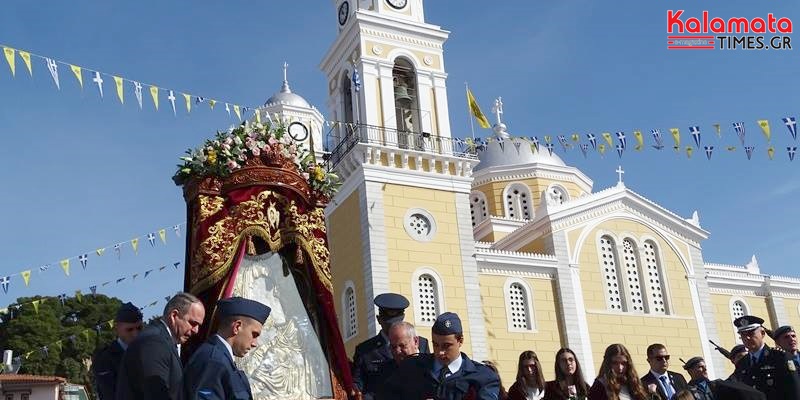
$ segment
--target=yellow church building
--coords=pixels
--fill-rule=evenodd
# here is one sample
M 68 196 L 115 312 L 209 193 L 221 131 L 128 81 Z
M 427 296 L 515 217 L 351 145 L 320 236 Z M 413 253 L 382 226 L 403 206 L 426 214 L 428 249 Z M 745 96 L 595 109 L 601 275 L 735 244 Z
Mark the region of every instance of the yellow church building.
M 703 257 L 702 244 L 709 236 L 696 214 L 686 219 L 625 186 L 621 168 L 616 186 L 596 189 L 590 177 L 543 147 L 534 150 L 528 141 L 510 138 L 502 121 L 502 102 L 496 101 L 494 140 L 473 152 L 451 134 L 443 46 L 450 33 L 425 21 L 423 0 L 334 0 L 339 26 L 338 35 L 319 65 L 328 79 L 328 120 L 339 121 L 328 134 L 332 139 L 323 144 L 322 116 L 287 86 L 269 100 L 267 110 L 289 115 L 310 127 L 312 145 L 344 182 L 326 210 L 337 311 L 349 355 L 358 343 L 378 334 L 373 297 L 385 292 L 397 292 L 412 300 L 405 316 L 423 336 L 431 337 L 429 328 L 440 312 L 451 311 L 461 315 L 465 331 L 464 352 L 474 359 L 495 361 L 507 386 L 514 380 L 519 352 L 531 349 L 538 353 L 547 379 L 552 379 L 555 352 L 563 346 L 575 350 L 589 382 L 593 381 L 607 344 L 622 343 L 628 347 L 641 374 L 647 370 L 645 350 L 650 343 L 665 343 L 673 357 L 673 370 L 680 370 L 679 357 L 705 356 L 711 377 L 726 377 L 733 368 L 709 343 L 710 339 L 729 350 L 738 340 L 731 320 L 743 314 L 761 315 L 772 328 L 785 324 L 800 325 L 800 279 L 761 274 L 755 257 L 746 265 L 709 264 Z

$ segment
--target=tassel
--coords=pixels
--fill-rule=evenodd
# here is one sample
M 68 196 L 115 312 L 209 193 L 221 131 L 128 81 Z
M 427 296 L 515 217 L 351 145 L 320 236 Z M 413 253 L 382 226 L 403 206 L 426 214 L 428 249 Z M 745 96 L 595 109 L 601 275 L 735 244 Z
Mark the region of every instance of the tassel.
M 295 264 L 298 265 L 303 265 L 304 263 L 304 259 L 303 252 L 300 246 L 296 246 Z
M 257 255 L 256 253 L 256 249 L 254 241 L 252 236 L 248 236 L 247 239 L 247 251 L 248 255 L 253 256 Z

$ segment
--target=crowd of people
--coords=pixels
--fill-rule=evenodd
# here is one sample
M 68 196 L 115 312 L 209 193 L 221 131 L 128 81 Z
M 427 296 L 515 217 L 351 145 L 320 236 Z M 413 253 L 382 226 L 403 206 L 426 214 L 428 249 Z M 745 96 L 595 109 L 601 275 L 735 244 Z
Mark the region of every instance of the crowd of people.
M 544 369 L 535 350 L 525 350 L 519 356 L 515 380 L 507 390 L 502 383 L 495 364 L 490 361 L 475 362 L 463 352 L 464 332 L 460 316 L 447 311 L 438 316 L 431 329 L 431 341 L 418 334 L 414 326 L 405 321 L 405 310 L 409 305 L 408 299 L 398 294 L 386 293 L 374 298 L 380 330 L 379 334 L 357 346 L 351 365 L 355 387 L 349 396 L 355 400 L 631 400 L 657 400 L 800 399 L 800 355 L 795 330 L 785 325 L 772 332 L 767 330 L 762 319 L 754 316 L 743 316 L 733 321 L 743 343 L 728 351 L 720 349 L 736 367 L 727 379 L 709 380 L 706 361 L 701 357 L 692 357 L 682 364 L 690 380 L 670 369 L 671 356 L 666 346 L 657 343 L 649 345 L 646 350 L 648 370 L 643 376 L 639 374 L 629 351 L 622 343 L 606 347 L 597 377 L 585 377 L 576 353 L 568 348 L 559 349 L 555 355 L 554 380 L 545 382 Z M 217 304 L 215 331 L 191 356 L 185 366 L 181 363 L 180 346 L 197 333 L 205 318 L 205 307 L 199 299 L 189 293 L 179 293 L 169 300 L 161 317 L 145 327 L 140 310 L 130 302 L 121 306 L 115 318 L 116 339 L 95 353 L 91 367 L 99 400 L 253 399 L 248 378 L 235 364 L 236 357 L 243 357 L 256 346 L 264 324 L 271 311 L 269 307 L 256 301 L 237 297 L 221 300 Z M 765 342 L 769 333 L 779 348 L 771 348 Z

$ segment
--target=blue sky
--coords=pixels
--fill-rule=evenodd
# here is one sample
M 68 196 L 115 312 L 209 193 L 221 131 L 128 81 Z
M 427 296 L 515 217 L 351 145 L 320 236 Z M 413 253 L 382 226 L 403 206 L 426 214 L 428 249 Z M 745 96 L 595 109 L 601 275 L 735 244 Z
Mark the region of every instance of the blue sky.
M 711 162 L 698 150 L 692 158 L 666 151 L 627 152 L 621 161 L 613 152 L 584 159 L 576 149 L 561 157 L 590 176 L 598 190 L 615 184 L 618 164 L 626 170 L 625 181 L 629 187 L 686 218 L 696 209 L 711 238 L 703 244 L 705 261 L 743 264 L 755 253 L 764 273 L 797 275 L 792 260 L 799 241 L 796 223 L 800 216 L 795 200 L 800 192 L 800 159 L 790 164 L 784 148 L 792 142 L 779 118 L 800 115 L 796 67 L 800 48 L 792 51 L 667 51 L 666 46 L 666 10 L 685 9 L 685 16 L 699 16 L 704 9 L 719 17 L 800 17 L 800 4 L 736 0 L 716 2 L 577 1 L 549 3 L 523 1 L 479 2 L 428 0 L 426 20 L 452 32 L 444 50 L 453 135 L 471 135 L 463 88 L 467 81 L 487 114 L 494 98 L 502 95 L 509 132 L 520 136 L 627 131 L 661 129 L 669 144 L 668 128 L 679 127 L 687 144 L 689 126 L 701 125 L 705 143 L 717 148 Z M 126 104 L 118 104 L 110 78 L 105 81 L 105 98 L 101 100 L 87 71 L 82 91 L 67 68 L 60 66 L 61 91 L 56 90 L 43 61 L 34 58 L 32 79 L 18 58 L 16 78 L 12 78 L 4 59 L 0 65 L 0 178 L 1 276 L 51 263 L 50 271 L 34 273 L 27 289 L 18 275 L 12 278 L 9 294 L 0 293 L 0 309 L 21 295 L 70 293 L 112 280 L 99 291 L 144 305 L 181 289 L 183 274 L 170 266 L 184 259 L 184 236 L 176 237 L 171 227 L 186 220 L 181 190 L 169 179 L 183 151 L 233 123 L 220 104 L 212 113 L 207 105 L 195 106 L 189 116 L 182 107 L 174 117 L 163 92 L 160 111 L 155 111 L 145 92 L 144 110 L 139 110 L 130 87 L 126 86 Z M 8 0 L 0 14 L 0 44 L 150 84 L 242 105 L 259 105 L 280 87 L 282 62 L 288 62 L 291 87 L 327 114 L 325 80 L 317 65 L 337 34 L 334 2 L 303 0 L 291 2 L 90 1 L 56 2 Z M 108 245 L 104 257 L 91 256 L 85 272 L 73 258 L 70 278 L 64 276 L 56 262 L 87 252 Z M 756 153 L 749 162 L 731 128 L 732 121 L 745 121 L 749 145 L 756 145 Z M 767 118 L 772 125 L 775 160 L 767 160 L 765 141 L 754 121 Z M 168 242 L 151 248 L 143 236 L 162 227 L 168 228 Z M 127 244 L 119 261 L 110 246 L 141 237 L 137 256 Z M 723 139 L 713 136 L 714 122 L 723 125 Z M 147 279 L 130 275 L 156 269 Z M 740 146 L 733 154 L 721 149 L 728 145 Z

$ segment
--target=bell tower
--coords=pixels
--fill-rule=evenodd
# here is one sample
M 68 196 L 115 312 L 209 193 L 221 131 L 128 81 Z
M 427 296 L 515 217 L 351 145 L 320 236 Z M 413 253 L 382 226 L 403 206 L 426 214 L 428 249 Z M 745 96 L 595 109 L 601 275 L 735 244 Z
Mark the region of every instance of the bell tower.
M 449 32 L 424 20 L 423 0 L 333 0 L 337 15 L 338 35 L 320 65 L 328 80 L 329 120 L 339 121 L 330 127 L 326 138 L 327 166 L 339 175 L 344 184 L 326 209 L 336 307 L 349 355 L 357 344 L 377 334 L 380 328 L 375 319 L 374 297 L 385 292 L 400 293 L 409 299 L 411 306 L 406 311 L 406 320 L 416 325 L 426 337 L 437 315 L 446 311 L 459 313 L 465 326 L 465 352 L 477 359 L 484 359 L 488 353 L 486 327 L 482 314 L 474 310 L 482 310 L 469 198 L 472 180 L 472 170 L 477 161 L 460 140 L 452 138 L 449 119 L 443 51 Z

